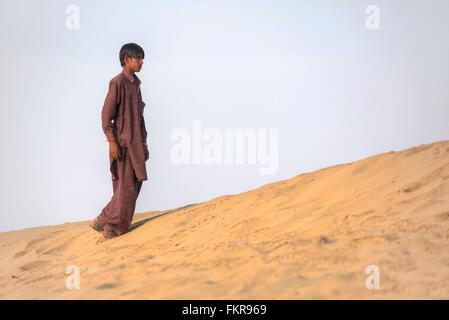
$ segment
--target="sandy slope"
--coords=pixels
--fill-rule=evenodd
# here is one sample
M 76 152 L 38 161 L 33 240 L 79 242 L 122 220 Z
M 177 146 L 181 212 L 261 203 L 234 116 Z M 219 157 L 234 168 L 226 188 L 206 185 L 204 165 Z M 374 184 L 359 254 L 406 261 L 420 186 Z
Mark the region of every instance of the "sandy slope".
M 136 214 L 132 231 L 118 238 L 97 244 L 98 234 L 87 225 L 89 221 L 0 233 L 0 299 L 70 299 L 103 298 L 124 299 L 284 299 L 321 298 L 328 299 L 449 298 L 449 141 L 441 141 L 397 152 L 382 153 L 353 163 L 343 164 L 304 174 L 239 194 L 222 196 L 206 202 L 166 211 Z M 365 287 L 366 267 L 374 264 L 380 268 L 380 290 L 370 290 Z M 68 290 L 65 285 L 66 277 L 65 270 L 68 265 L 77 265 L 80 270 L 80 290 Z

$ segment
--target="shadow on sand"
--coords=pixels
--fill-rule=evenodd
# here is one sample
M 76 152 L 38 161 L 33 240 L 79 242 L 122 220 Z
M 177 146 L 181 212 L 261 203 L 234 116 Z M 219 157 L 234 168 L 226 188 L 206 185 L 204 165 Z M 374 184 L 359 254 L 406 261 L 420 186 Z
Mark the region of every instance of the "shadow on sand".
M 196 205 L 199 203 L 195 203 L 187 205 L 177 208 L 173 210 L 163 213 L 159 215 L 148 218 L 137 222 L 133 224 L 129 227 L 128 232 L 130 232 L 143 225 L 149 221 L 155 219 L 164 215 L 173 213 L 189 207 L 192 206 Z

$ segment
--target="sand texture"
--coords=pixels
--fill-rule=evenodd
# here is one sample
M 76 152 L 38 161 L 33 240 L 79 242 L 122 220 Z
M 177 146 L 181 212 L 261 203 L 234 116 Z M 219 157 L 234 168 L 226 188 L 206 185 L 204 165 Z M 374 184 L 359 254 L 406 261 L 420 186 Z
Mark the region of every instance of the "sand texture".
M 346 164 L 342 164 L 303 174 L 239 194 L 221 196 L 205 202 L 164 211 L 135 214 L 130 233 L 98 244 L 99 234 L 88 226 L 88 221 L 32 228 L 0 233 L 0 299 L 449 299 L 449 141 L 441 141 L 396 152 L 391 151 Z M 65 269 L 76 264 L 80 273 L 80 289 L 67 290 Z M 365 268 L 371 265 L 379 266 L 380 289 L 367 289 Z

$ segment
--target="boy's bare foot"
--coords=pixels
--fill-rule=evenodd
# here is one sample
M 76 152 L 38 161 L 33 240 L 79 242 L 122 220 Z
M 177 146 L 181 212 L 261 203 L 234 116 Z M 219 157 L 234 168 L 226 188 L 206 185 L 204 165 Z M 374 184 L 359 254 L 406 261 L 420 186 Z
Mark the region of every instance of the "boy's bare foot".
M 119 236 L 114 232 L 104 231 L 104 230 L 100 232 L 100 237 L 99 241 L 102 242 L 106 240 L 108 240 Z
M 97 218 L 93 219 L 90 223 L 90 226 L 95 230 L 99 232 L 103 231 L 104 227 L 104 224 Z

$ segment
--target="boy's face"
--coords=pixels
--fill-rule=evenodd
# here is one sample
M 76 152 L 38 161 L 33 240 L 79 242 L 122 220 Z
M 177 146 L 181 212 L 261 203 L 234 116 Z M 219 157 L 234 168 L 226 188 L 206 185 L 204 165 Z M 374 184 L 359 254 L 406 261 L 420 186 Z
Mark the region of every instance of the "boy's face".
M 125 67 L 126 67 L 134 72 L 139 72 L 142 67 L 143 63 L 143 59 L 140 57 L 135 58 L 131 58 L 126 56 L 125 59 Z

